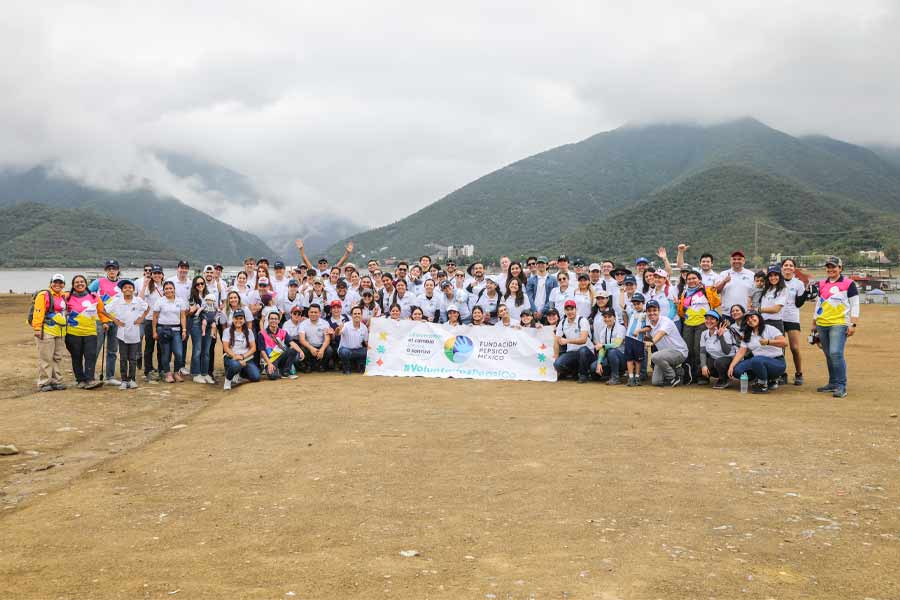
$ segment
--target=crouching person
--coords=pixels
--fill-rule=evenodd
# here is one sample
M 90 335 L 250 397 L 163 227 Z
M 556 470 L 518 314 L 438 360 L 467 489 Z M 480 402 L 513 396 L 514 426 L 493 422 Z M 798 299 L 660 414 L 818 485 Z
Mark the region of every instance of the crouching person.
M 683 368 L 679 369 L 687 360 L 689 353 L 688 347 L 678 330 L 674 322 L 668 317 L 660 315 L 660 305 L 656 300 L 652 300 L 647 303 L 647 314 L 648 322 L 651 328 L 649 334 L 650 340 L 644 343 L 655 345 L 657 349 L 652 355 L 651 361 L 654 367 L 652 378 L 652 384 L 656 386 L 668 385 L 674 387 L 682 384 L 682 378 L 678 375 L 679 371 L 683 372 Z
M 744 373 L 751 372 L 755 376 L 757 381 L 752 389 L 753 393 L 761 394 L 768 393 L 770 384 L 777 388 L 777 380 L 786 370 L 786 365 L 783 348 L 788 344 L 784 334 L 772 325 L 766 325 L 760 314 L 755 311 L 749 311 L 744 318 L 743 338 L 739 348 L 731 363 L 728 373 L 729 377 L 738 378 Z M 744 359 L 748 352 L 752 353 L 752 358 Z
M 334 353 L 330 345 L 331 339 L 335 332 L 326 321 L 321 318 L 321 307 L 316 303 L 312 303 L 308 308 L 308 318 L 300 325 L 300 345 L 306 352 L 307 357 L 304 363 L 304 372 L 309 372 L 314 368 L 323 373 L 333 359 Z
M 594 343 L 597 359 L 591 364 L 591 370 L 598 378 L 608 377 L 607 385 L 620 385 L 620 376 L 625 370 L 626 361 L 624 353 L 621 347 L 625 336 L 625 328 L 617 322 L 615 311 L 611 309 L 595 315 L 593 334 Z
M 565 317 L 558 325 L 556 331 L 556 342 L 561 349 L 564 345 L 567 349 L 559 354 L 553 365 L 559 374 L 577 374 L 579 384 L 589 382 L 591 364 L 595 360 L 589 336 L 590 328 L 587 318 L 577 316 L 576 309 L 576 301 L 569 299 L 564 302 Z
M 243 309 L 236 309 L 232 314 L 232 324 L 223 330 L 222 339 L 224 351 L 225 378 L 224 389 L 229 391 L 233 384 L 237 384 L 247 381 L 255 382 L 260 380 L 260 372 L 253 359 L 256 351 L 256 341 L 249 326 Z
M 276 309 L 264 310 L 266 326 L 258 335 L 257 344 L 261 350 L 261 357 L 266 369 L 266 374 L 271 381 L 283 377 L 297 379 L 296 371 L 300 366 L 305 355 L 298 343 L 291 339 L 285 330 L 279 327 L 281 316 Z
M 340 343 L 338 351 L 343 373 L 348 376 L 353 371 L 364 372 L 367 353 L 368 329 L 362 321 L 362 309 L 357 306 L 351 309 L 351 321 L 341 324 L 334 334 L 339 337 Z
M 728 371 L 733 357 L 737 350 L 737 342 L 727 322 L 714 310 L 709 310 L 704 315 L 706 329 L 702 333 L 700 337 L 700 352 L 699 356 L 701 379 L 697 382 L 704 385 L 712 377 L 716 378 L 716 382 L 712 387 L 716 389 L 724 389 L 728 387 Z

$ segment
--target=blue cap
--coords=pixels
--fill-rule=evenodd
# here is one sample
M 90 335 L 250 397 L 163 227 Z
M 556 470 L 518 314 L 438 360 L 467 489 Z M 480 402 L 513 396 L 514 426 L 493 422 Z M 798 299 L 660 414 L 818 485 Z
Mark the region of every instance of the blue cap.
M 232 318 L 238 318 L 236 317 L 246 318 L 245 314 L 243 309 L 237 309 L 232 313 Z
M 712 317 L 716 319 L 717 321 L 721 321 L 722 319 L 721 315 L 716 311 L 714 310 L 710 310 L 705 313 L 704 317 Z
M 117 260 L 113 259 L 110 259 L 105 262 L 105 269 L 108 268 L 114 268 L 119 269 L 119 264 Z
M 636 259 L 635 264 L 636 265 L 642 263 L 649 264 L 650 261 L 646 258 L 644 257 L 640 257 Z
M 285 268 L 285 264 L 284 262 L 280 260 L 276 260 L 274 263 L 274 268 L 277 269 L 281 269 Z
M 123 289 L 124 285 L 131 285 L 132 287 L 136 287 L 133 281 L 129 279 L 123 279 L 117 282 L 117 286 L 119 289 Z
M 779 265 L 773 265 L 769 265 L 769 266 L 767 270 L 767 273 L 781 273 L 781 269 Z
M 651 301 L 647 302 L 646 307 L 648 309 L 652 307 L 659 308 L 660 308 L 658 301 L 654 300 L 649 300 Z M 631 299 L 634 300 L 634 298 Z
M 288 282 L 288 286 L 299 286 L 299 283 L 297 279 L 291 278 Z
M 635 277 L 632 275 L 626 275 L 623 281 L 624 284 L 631 283 L 636 285 L 637 281 Z
M 631 302 L 644 302 L 645 299 L 643 295 L 644 294 L 638 293 L 633 294 L 631 298 Z
M 151 269 L 152 273 L 163 273 L 163 268 L 158 264 L 153 264 Z

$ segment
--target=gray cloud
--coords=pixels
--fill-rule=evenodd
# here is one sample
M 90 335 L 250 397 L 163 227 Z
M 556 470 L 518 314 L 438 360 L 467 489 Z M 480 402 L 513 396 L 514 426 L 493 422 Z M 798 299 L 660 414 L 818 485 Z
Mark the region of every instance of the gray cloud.
M 854 142 L 900 144 L 900 80 L 900 7 L 890 0 L 853 2 L 785 2 L 740 7 L 720 2 L 582 4 L 512 3 L 429 5 L 411 2 L 326 5 L 270 2 L 250 9 L 246 3 L 19 3 L 7 8 L 0 24 L 0 50 L 8 59 L 0 76 L 0 164 L 20 166 L 56 159 L 64 171 L 105 187 L 122 187 L 137 178 L 242 227 L 258 230 L 281 221 L 279 210 L 289 206 L 305 213 L 335 212 L 372 226 L 396 220 L 481 175 L 524 156 L 630 122 L 685 119 L 708 121 L 751 115 L 791 133 L 821 132 Z M 175 176 L 152 150 L 191 155 L 245 174 L 257 189 L 262 210 L 247 211 L 198 179 Z

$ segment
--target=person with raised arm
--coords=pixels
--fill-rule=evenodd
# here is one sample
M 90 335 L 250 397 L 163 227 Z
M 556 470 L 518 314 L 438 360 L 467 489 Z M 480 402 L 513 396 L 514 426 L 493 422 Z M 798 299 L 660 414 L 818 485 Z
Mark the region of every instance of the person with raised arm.
M 314 267 L 312 263 L 306 254 L 303 239 L 296 239 L 295 245 L 299 251 L 301 259 L 308 269 L 310 273 L 318 272 L 318 276 L 327 276 L 329 269 L 329 264 L 327 258 L 323 257 L 319 259 L 317 267 Z M 349 241 L 345 248 L 345 252 L 334 266 L 340 267 L 349 259 L 354 247 L 353 241 Z

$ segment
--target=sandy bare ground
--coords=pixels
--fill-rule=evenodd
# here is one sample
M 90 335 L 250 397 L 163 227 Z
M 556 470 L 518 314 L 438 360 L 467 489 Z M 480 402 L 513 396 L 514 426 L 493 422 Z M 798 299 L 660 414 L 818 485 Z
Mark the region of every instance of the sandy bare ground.
M 783 388 L 765 398 L 699 388 L 676 391 L 574 384 L 500 383 L 312 375 L 298 380 L 240 386 L 230 393 L 193 384 L 144 386 L 136 391 L 33 393 L 35 352 L 22 321 L 22 301 L 0 299 L 0 443 L 15 443 L 23 453 L 0 459 L 0 592 L 3 599 L 220 598 L 314 599 L 325 598 L 842 598 L 900 599 L 900 401 L 898 393 L 897 307 L 864 307 L 862 328 L 850 345 L 851 396 L 841 401 L 813 392 L 824 380 L 824 361 L 818 349 L 805 352 L 807 386 Z

